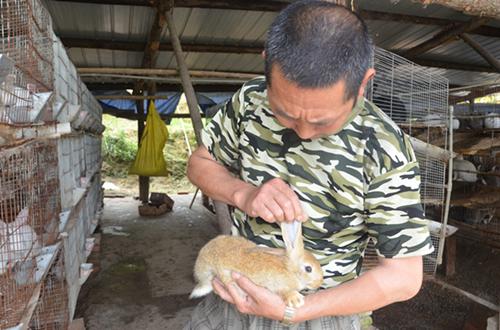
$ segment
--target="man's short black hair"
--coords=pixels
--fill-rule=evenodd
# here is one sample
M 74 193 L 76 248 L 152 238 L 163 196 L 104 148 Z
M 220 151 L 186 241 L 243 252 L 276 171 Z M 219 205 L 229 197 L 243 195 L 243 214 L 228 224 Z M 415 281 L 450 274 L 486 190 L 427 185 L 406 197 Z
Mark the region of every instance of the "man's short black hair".
M 271 84 L 271 66 L 277 64 L 286 78 L 301 87 L 308 88 L 316 88 L 329 87 L 345 78 L 346 85 L 346 101 L 356 96 L 365 74 L 371 64 L 373 53 L 373 44 L 366 25 L 359 16 L 344 7 L 327 2 L 306 0 L 295 2 L 284 9 L 275 19 L 269 29 L 265 49 L 265 72 L 268 84 Z

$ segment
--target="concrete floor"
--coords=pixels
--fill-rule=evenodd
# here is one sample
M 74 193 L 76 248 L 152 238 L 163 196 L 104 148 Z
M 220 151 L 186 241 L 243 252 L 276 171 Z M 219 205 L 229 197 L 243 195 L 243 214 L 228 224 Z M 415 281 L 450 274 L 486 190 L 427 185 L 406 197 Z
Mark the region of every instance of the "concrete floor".
M 218 233 L 212 222 L 214 216 L 201 205 L 201 200 L 197 199 L 191 211 L 188 207 L 193 195 L 174 195 L 175 204 L 172 212 L 159 217 L 150 218 L 140 217 L 137 210 L 139 203 L 131 198 L 106 198 L 101 225 L 102 236 L 99 256 L 90 256 L 100 260 L 100 270 L 89 278 L 82 289 L 75 317 L 84 317 L 87 330 L 113 329 L 181 329 L 198 301 L 189 300 L 188 296 L 193 287 L 192 270 L 197 253 L 202 246 Z M 112 226 L 122 226 L 121 230 L 116 228 Z M 106 234 L 110 230 L 115 233 Z

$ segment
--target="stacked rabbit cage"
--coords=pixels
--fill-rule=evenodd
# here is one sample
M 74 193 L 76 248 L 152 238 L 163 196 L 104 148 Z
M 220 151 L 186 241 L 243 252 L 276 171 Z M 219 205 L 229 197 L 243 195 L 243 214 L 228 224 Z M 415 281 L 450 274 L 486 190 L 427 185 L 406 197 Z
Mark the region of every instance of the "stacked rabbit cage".
M 3 54 L 9 56 L 24 73 L 27 82 L 35 86 L 42 92 L 52 91 L 53 87 L 53 74 L 52 61 L 53 55 L 51 34 L 52 32 L 52 27 L 50 15 L 46 9 L 36 0 L 0 0 L 0 10 L 1 14 L 0 25 L 0 49 Z
M 102 195 L 100 174 L 102 121 L 102 109 L 78 76 L 60 41 L 53 33 L 50 15 L 39 0 L 0 0 L 0 328 L 67 329 L 73 315 L 79 290 L 93 267 L 85 262 L 94 244 L 90 236 L 95 229 L 102 205 Z
M 40 280 L 44 270 L 39 264 L 42 256 L 42 248 L 55 243 L 58 229 L 58 218 L 60 210 L 59 187 L 57 168 L 57 143 L 53 140 L 37 140 L 0 151 L 0 293 L 0 328 L 6 328 L 16 325 L 33 294 L 35 286 Z
M 448 80 L 438 74 L 432 69 L 420 66 L 398 55 L 377 47 L 373 59 L 376 75 L 372 82 L 366 97 L 387 114 L 405 133 L 409 135 L 420 167 L 421 181 L 421 200 L 426 216 L 429 221 L 432 242 L 434 246 L 434 254 L 424 257 L 424 274 L 433 275 L 441 257 L 445 236 L 450 235 L 454 228 L 446 225 L 449 202 L 446 197 L 448 184 L 446 173 L 451 155 L 449 148 L 450 126 L 450 113 L 448 105 Z M 376 263 L 376 256 L 372 242 L 366 252 L 365 257 L 365 262 L 368 266 Z

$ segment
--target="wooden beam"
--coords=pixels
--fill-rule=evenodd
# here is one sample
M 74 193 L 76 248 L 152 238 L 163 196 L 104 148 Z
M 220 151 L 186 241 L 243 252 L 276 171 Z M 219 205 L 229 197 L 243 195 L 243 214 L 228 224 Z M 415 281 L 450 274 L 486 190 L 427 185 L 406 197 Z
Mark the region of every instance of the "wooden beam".
M 200 114 L 199 106 L 191 80 L 189 71 L 184 59 L 183 52 L 175 25 L 173 19 L 172 13 L 169 11 L 165 13 L 171 41 L 173 47 L 179 72 L 191 119 L 195 135 L 196 141 L 198 146 L 202 146 L 203 144 L 201 137 L 201 132 L 203 125 Z
M 155 18 L 150 30 L 147 44 L 145 48 L 142 63 L 142 68 L 151 68 L 155 67 L 158 58 L 161 35 L 165 26 L 165 18 L 161 9 L 157 7 Z M 142 203 L 147 203 L 149 199 L 149 192 L 150 184 L 149 177 L 145 176 L 139 176 L 139 198 Z M 138 117 L 138 131 L 139 143 L 144 129 L 144 112 L 143 103 L 138 101 L 137 103 Z M 144 81 L 139 81 L 134 89 L 134 94 L 143 94 L 144 88 Z M 156 90 L 155 82 L 148 82 L 147 90 L 148 90 L 150 94 Z
M 473 0 L 475 1 L 467 0 L 420 0 L 424 5 L 435 4 L 441 5 L 456 10 L 460 11 L 467 15 L 473 16 L 492 17 L 490 18 L 500 19 L 500 7 L 498 1 L 486 0 Z
M 117 40 L 95 39 L 73 38 L 62 37 L 61 40 L 65 47 L 70 48 L 81 48 L 104 49 L 130 51 L 143 51 L 146 44 L 142 42 L 124 41 Z M 264 49 L 264 44 L 251 45 L 245 44 L 234 44 L 230 45 L 222 44 L 208 44 L 204 43 L 182 42 L 183 51 L 188 52 L 223 53 L 248 54 L 260 54 Z M 173 50 L 171 43 L 161 43 L 159 46 L 159 50 L 172 52 Z
M 179 72 L 174 69 L 135 68 L 117 68 L 109 67 L 105 68 L 99 67 L 76 68 L 80 75 L 91 74 L 97 74 L 106 75 L 104 74 L 123 75 L 155 76 L 168 77 L 179 77 Z M 245 73 L 235 72 L 215 71 L 191 70 L 189 73 L 192 77 L 212 79 L 237 79 L 246 80 L 254 78 L 258 73 Z
M 110 82 L 102 83 L 90 82 L 86 82 L 87 88 L 91 91 L 98 91 L 121 90 L 134 89 L 134 83 L 114 83 Z M 195 84 L 197 92 L 236 92 L 241 86 L 241 84 L 225 84 Z M 158 92 L 182 92 L 182 86 L 179 84 L 167 84 L 157 83 L 157 88 Z
M 116 117 L 132 120 L 136 120 L 140 119 L 139 114 L 134 113 L 131 111 L 116 110 L 114 109 L 103 107 L 103 113 L 106 114 L 112 115 Z M 174 114 L 176 113 L 168 115 L 160 114 L 159 114 L 162 119 L 162 120 L 167 121 L 173 118 L 190 118 L 190 115 L 188 113 Z M 201 114 L 202 117 L 205 117 L 205 114 Z
M 492 67 L 496 69 L 497 72 L 500 72 L 500 61 L 498 60 L 493 56 L 485 49 L 481 46 L 478 42 L 468 35 L 464 33 L 459 36 L 471 47 L 485 59 Z
M 170 98 L 172 96 L 152 95 L 94 95 L 94 97 L 98 100 L 161 100 L 165 100 Z
M 437 60 L 417 58 L 406 57 L 411 61 L 415 62 L 415 63 L 423 66 L 441 68 L 446 69 L 466 71 L 483 72 L 497 72 L 493 68 L 489 66 L 485 66 L 469 64 L 464 63 L 452 62 Z
M 467 71 L 488 72 L 495 72 L 497 71 L 488 66 L 475 65 L 471 64 L 451 62 L 437 60 L 421 59 L 414 57 L 407 57 L 407 55 L 402 53 L 402 55 L 418 64 L 426 66 Z M 134 42 L 116 42 L 112 40 L 96 40 L 95 43 L 90 40 L 86 39 L 80 43 L 76 38 L 69 42 L 74 45 L 87 46 L 91 48 L 98 48 L 103 47 L 106 49 L 118 49 L 122 46 L 124 46 L 122 50 L 133 50 L 140 49 L 140 45 Z M 253 47 L 246 46 L 242 46 L 242 49 L 238 48 L 241 46 L 233 46 L 229 47 L 224 45 L 219 45 L 215 44 L 213 45 L 203 44 L 203 51 L 212 52 L 226 52 L 247 53 L 260 53 L 265 45 L 257 45 Z M 191 44 L 191 51 L 196 51 L 196 49 L 201 49 L 195 44 Z M 192 72 L 192 75 L 196 77 L 196 73 Z M 121 71 L 117 74 L 122 74 L 125 72 Z M 131 47 L 125 46 L 131 43 Z M 160 45 L 160 51 L 163 46 Z M 115 42 L 117 46 L 114 45 Z
M 198 0 L 176 0 L 173 6 L 181 8 L 202 8 L 213 9 L 236 10 L 269 11 L 273 12 L 282 10 L 290 2 L 278 1 L 268 1 L 264 0 L 248 2 L 249 1 L 216 1 L 206 0 L 202 1 Z M 359 13 L 364 20 L 377 20 L 401 22 L 426 25 L 446 26 L 458 22 L 454 20 L 392 13 L 388 13 L 366 10 L 360 10 Z M 143 6 L 149 7 L 153 6 L 152 1 L 148 0 L 53 0 L 60 2 L 67 2 L 86 3 L 106 5 Z M 495 27 L 487 26 L 481 26 L 471 33 L 493 37 L 500 37 L 500 29 Z
M 412 48 L 404 53 L 407 58 L 413 58 L 449 41 L 461 34 L 471 31 L 484 24 L 491 19 L 485 18 L 473 18 L 469 22 L 457 25 L 455 24 L 451 24 L 428 40 Z
M 254 0 L 250 2 L 246 0 L 175 0 L 175 7 L 194 8 L 228 9 L 235 10 L 267 11 L 279 11 L 291 2 L 271 0 Z M 55 0 L 53 1 L 66 2 L 72 2 L 111 5 L 140 6 L 145 6 L 149 7 L 154 6 L 154 2 L 147 0 L 105 0 L 101 1 L 97 0 Z

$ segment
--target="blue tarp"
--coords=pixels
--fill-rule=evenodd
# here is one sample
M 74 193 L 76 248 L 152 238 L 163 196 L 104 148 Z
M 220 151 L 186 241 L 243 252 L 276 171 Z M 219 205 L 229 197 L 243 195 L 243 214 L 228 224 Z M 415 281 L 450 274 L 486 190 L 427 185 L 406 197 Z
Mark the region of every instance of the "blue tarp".
M 181 97 L 182 93 L 158 93 L 157 96 L 167 96 L 169 99 L 161 99 L 155 100 L 155 105 L 159 114 L 164 115 L 169 115 L 174 113 Z M 216 104 L 222 103 L 228 100 L 232 95 L 232 93 L 196 93 L 197 98 L 201 109 L 204 112 L 208 108 Z M 125 111 L 137 113 L 136 101 L 132 100 L 101 99 L 99 101 L 103 109 L 111 109 L 117 111 Z M 102 93 L 101 91 L 100 95 L 130 95 L 123 92 L 119 93 L 113 92 Z M 147 109 L 147 99 L 144 102 L 144 109 Z

